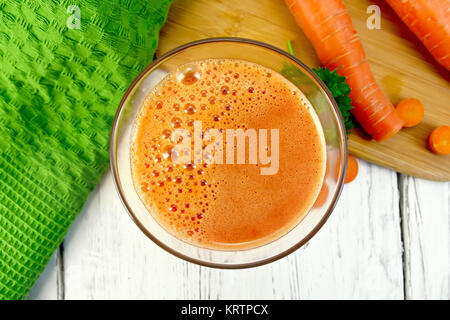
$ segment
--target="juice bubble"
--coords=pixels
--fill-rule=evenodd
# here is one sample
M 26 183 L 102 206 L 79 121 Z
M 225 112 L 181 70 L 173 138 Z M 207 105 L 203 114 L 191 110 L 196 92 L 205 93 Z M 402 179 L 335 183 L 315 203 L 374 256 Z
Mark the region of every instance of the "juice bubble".
M 227 95 L 229 92 L 230 91 L 228 86 L 222 86 L 221 89 L 221 91 L 223 95 Z
M 166 146 L 163 152 L 163 156 L 166 160 L 167 159 L 169 158 L 173 148 L 173 146 Z
M 177 81 L 185 85 L 191 85 L 198 81 L 201 77 L 200 67 L 197 65 L 194 64 L 186 66 L 181 70 L 177 71 L 176 76 Z
M 143 182 L 141 185 L 141 190 L 144 192 L 151 190 L 150 189 L 149 185 L 147 184 L 149 183 Z
M 173 182 L 177 183 L 179 183 L 177 184 L 182 183 L 182 178 L 179 176 L 178 176 L 174 178 Z
M 182 120 L 179 118 L 176 117 L 171 120 L 171 124 L 173 128 L 180 128 L 182 124 Z
M 169 139 L 171 136 L 171 132 L 172 134 L 171 130 L 167 129 L 165 129 L 164 131 L 163 129 L 162 136 L 165 139 Z
M 196 109 L 194 105 L 189 103 L 187 104 L 186 104 L 184 109 L 186 113 L 190 115 L 194 115 L 196 113 Z
M 197 166 L 193 163 L 187 163 L 183 166 L 186 170 L 190 171 L 194 170 L 196 167 Z
M 163 152 L 163 156 L 164 158 L 172 161 L 176 161 L 179 157 L 179 152 L 176 147 L 175 147 L 171 145 L 165 147 Z

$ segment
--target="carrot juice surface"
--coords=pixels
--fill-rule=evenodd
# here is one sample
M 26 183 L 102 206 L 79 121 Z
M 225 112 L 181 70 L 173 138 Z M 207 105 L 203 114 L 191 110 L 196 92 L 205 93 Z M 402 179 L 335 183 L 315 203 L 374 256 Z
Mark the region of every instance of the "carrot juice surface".
M 247 249 L 266 244 L 285 234 L 299 223 L 313 205 L 321 188 L 326 166 L 326 147 L 322 128 L 313 108 L 301 91 L 279 73 L 256 64 L 240 60 L 222 59 L 208 59 L 180 66 L 176 72 L 170 73 L 149 93 L 142 105 L 135 121 L 131 144 L 131 164 L 134 186 L 142 202 L 160 225 L 176 237 L 197 246 L 215 249 Z

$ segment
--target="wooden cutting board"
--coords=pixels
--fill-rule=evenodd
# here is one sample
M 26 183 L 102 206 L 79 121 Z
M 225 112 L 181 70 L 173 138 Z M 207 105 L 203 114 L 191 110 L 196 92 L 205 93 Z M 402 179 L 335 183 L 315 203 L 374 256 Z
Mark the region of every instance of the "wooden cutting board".
M 425 116 L 423 121 L 416 127 L 403 130 L 388 141 L 378 143 L 369 139 L 358 129 L 354 130 L 349 138 L 349 149 L 352 154 L 360 158 L 405 174 L 432 180 L 450 181 L 450 156 L 437 156 L 426 150 L 426 138 L 435 126 L 450 125 L 450 73 L 434 61 L 432 57 L 389 7 L 381 0 L 346 0 L 345 3 L 361 38 L 373 72 L 377 80 L 394 104 L 404 98 L 413 97 L 419 99 L 425 105 Z M 285 50 L 287 40 L 291 40 L 297 57 L 311 67 L 319 67 L 319 62 L 310 43 L 296 23 L 282 0 L 175 0 L 170 11 L 167 23 L 162 30 L 158 55 L 188 42 L 205 38 L 227 36 L 249 38 L 268 43 Z M 367 7 L 375 4 L 381 8 L 381 29 L 369 30 L 366 25 L 368 16 Z

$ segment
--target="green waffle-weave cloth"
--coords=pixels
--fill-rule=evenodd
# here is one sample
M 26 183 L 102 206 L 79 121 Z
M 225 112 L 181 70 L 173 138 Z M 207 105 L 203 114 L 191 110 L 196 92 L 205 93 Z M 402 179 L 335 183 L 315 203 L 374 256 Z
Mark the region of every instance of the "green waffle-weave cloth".
M 25 297 L 67 232 L 68 228 L 82 208 L 90 192 L 94 189 L 109 163 L 108 144 L 113 117 L 122 96 L 134 78 L 153 58 L 158 42 L 159 32 L 165 21 L 171 0 L 0 0 L 0 299 L 21 299 Z

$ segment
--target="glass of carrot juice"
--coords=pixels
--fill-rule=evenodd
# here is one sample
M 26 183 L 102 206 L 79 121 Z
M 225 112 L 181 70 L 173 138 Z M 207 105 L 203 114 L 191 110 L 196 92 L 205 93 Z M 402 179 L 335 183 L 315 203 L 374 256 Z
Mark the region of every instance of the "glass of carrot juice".
M 345 128 L 336 103 L 322 81 L 300 60 L 273 46 L 252 40 L 235 38 L 212 38 L 198 41 L 181 46 L 157 59 L 141 72 L 128 89 L 119 105 L 113 124 L 110 147 L 112 172 L 119 195 L 131 218 L 146 235 L 163 249 L 185 260 L 202 265 L 221 268 L 245 268 L 269 263 L 287 255 L 305 244 L 323 225 L 331 213 L 342 190 L 346 167 L 347 145 Z

